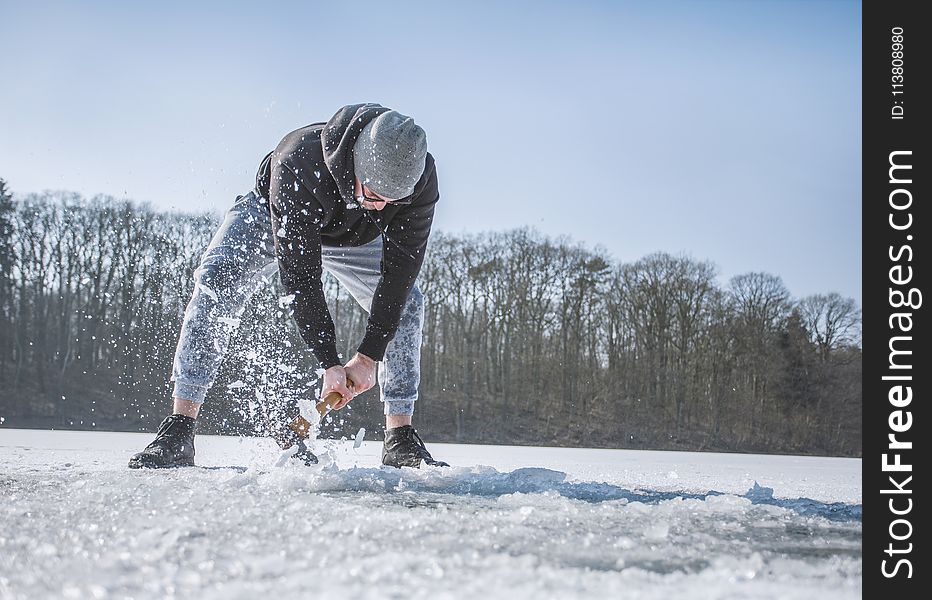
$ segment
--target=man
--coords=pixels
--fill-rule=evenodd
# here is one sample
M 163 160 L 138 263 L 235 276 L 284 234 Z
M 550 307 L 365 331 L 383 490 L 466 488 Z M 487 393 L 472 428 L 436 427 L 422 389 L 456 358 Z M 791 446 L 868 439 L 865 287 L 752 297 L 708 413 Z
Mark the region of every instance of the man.
M 213 383 L 231 337 L 234 323 L 257 286 L 277 266 L 301 334 L 324 370 L 322 397 L 335 390 L 342 399 L 332 408 L 339 409 L 374 385 L 377 371 L 387 424 L 381 463 L 392 466 L 449 465 L 433 459 L 411 424 L 418 393 L 421 333 L 424 315 L 423 299 L 415 281 L 422 264 L 439 192 L 433 157 L 427 152 L 426 133 L 409 117 L 374 103 L 344 106 L 327 123 L 316 123 L 289 133 L 260 165 L 255 192 L 238 197 L 204 254 L 195 275 L 195 288 L 185 313 L 173 367 L 173 413 L 161 423 L 155 441 L 130 459 L 130 468 L 193 465 L 195 420 L 208 388 Z M 354 356 L 343 366 L 337 353 L 334 325 L 325 301 L 321 279 L 323 269 L 332 274 L 369 314 L 366 332 Z M 297 437 L 297 457 L 310 465 L 318 460 Z

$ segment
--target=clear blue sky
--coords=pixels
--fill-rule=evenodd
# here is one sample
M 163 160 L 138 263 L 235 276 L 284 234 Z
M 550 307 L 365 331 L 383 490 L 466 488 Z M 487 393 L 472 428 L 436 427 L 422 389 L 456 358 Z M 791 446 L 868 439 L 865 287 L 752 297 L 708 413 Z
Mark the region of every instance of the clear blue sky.
M 527 225 L 605 248 L 617 259 L 629 262 L 658 249 L 714 261 L 723 278 L 753 270 L 780 274 L 795 297 L 834 290 L 861 301 L 861 144 L 860 3 L 852 1 L 458 2 L 46 2 L 0 0 L 0 174 L 18 194 L 53 188 L 133 198 L 167 208 L 220 211 L 251 186 L 258 161 L 290 129 L 331 116 L 340 105 L 373 100 L 411 115 L 424 127 L 437 162 L 442 196 L 434 227 L 451 232 L 497 230 Z

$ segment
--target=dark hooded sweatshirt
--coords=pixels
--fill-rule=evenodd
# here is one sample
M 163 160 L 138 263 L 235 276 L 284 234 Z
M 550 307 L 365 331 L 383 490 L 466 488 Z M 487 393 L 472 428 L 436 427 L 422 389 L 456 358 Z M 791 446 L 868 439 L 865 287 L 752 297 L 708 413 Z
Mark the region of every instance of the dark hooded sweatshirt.
M 322 284 L 321 246 L 361 246 L 383 235 L 381 278 L 374 294 L 366 331 L 357 351 L 375 360 L 382 360 L 387 345 L 394 336 L 405 304 L 422 264 L 431 227 L 435 204 L 439 199 L 437 177 L 433 158 L 428 152 L 424 172 L 414 189 L 409 205 L 394 206 L 389 204 L 381 211 L 368 211 L 356 205 L 354 198 L 354 170 L 353 147 L 361 131 L 372 119 L 389 109 L 376 104 L 358 104 L 344 107 L 326 123 L 312 124 L 289 133 L 263 162 L 257 176 L 257 190 L 270 201 L 272 227 L 281 280 L 288 294 L 294 296 L 291 306 L 302 337 L 325 369 L 342 363 L 336 349 L 334 324 L 325 300 Z

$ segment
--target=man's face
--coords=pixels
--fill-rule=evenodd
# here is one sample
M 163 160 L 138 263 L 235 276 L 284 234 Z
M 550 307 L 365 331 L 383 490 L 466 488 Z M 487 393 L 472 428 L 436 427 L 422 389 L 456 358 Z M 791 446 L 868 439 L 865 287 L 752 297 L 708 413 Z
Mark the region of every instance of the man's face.
M 367 186 L 362 186 L 363 192 L 363 207 L 367 209 L 372 209 L 380 211 L 384 209 L 387 203 L 385 198 L 382 197 L 366 187 Z
M 383 210 L 390 200 L 383 197 L 371 190 L 356 178 L 355 191 L 355 197 L 362 207 L 368 210 Z

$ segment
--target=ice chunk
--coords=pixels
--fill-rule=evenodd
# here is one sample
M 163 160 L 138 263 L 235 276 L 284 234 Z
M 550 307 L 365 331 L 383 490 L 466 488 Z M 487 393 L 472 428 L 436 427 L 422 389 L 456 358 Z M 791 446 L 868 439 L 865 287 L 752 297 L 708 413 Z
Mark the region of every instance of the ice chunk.
M 296 454 L 299 448 L 296 444 L 287 449 L 282 451 L 274 463 L 274 467 L 278 468 L 283 466 L 288 463 L 289 459 Z
M 216 293 L 209 287 L 198 281 L 197 285 L 198 289 L 210 297 L 216 302 L 219 302 L 219 299 Z
M 295 294 L 289 294 L 291 295 L 279 296 L 279 307 L 284 308 L 291 305 L 295 298 Z
M 364 440 L 366 429 L 361 427 L 357 432 L 354 438 L 353 448 L 357 449 L 361 447 Z
M 246 384 L 241 380 L 237 380 L 227 385 L 228 390 L 229 389 L 237 389 L 245 387 Z
M 320 421 L 320 416 L 312 402 L 305 398 L 301 398 L 297 402 L 299 413 L 306 420 L 313 425 L 315 425 Z M 316 432 L 312 429 L 310 437 L 316 437 Z
M 237 327 L 241 324 L 241 319 L 229 317 L 219 317 L 216 319 L 220 322 L 233 327 Z
M 753 501 L 769 500 L 773 498 L 773 489 L 769 487 L 760 486 L 756 480 L 751 488 L 746 492 L 745 497 Z

